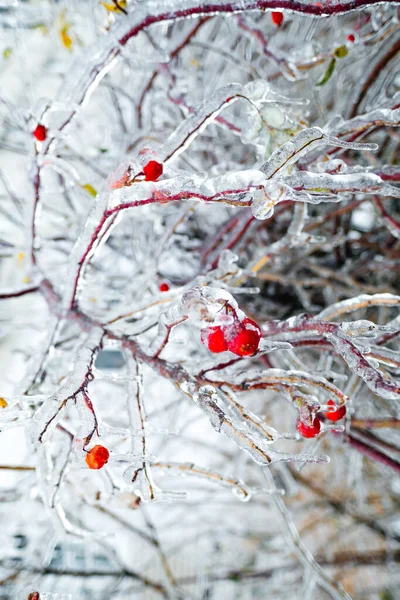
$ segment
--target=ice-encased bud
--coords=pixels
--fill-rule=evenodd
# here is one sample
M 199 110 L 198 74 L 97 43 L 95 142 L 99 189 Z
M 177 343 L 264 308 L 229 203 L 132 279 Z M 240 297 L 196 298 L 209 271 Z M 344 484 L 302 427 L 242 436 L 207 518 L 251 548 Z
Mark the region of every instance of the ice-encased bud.
M 263 190 L 259 190 L 254 194 L 251 209 L 253 215 L 256 219 L 263 220 L 270 218 L 273 215 L 275 203 L 267 196 Z
M 107 180 L 108 187 L 112 190 L 118 189 L 128 184 L 142 169 L 140 163 L 135 159 L 131 159 L 130 161 L 124 162 L 117 166 L 115 170 L 110 174 Z
M 260 104 L 265 101 L 271 90 L 270 86 L 264 79 L 259 79 L 248 83 L 244 87 L 244 95 L 256 104 Z
M 231 322 L 231 318 L 226 319 L 223 314 L 223 309 L 228 304 L 241 319 L 244 314 L 240 310 L 236 301 L 230 293 L 222 289 L 205 286 L 192 288 L 185 293 L 182 299 L 182 312 L 188 316 L 192 322 L 202 328 L 217 322 L 227 324 Z
M 278 128 L 282 127 L 285 123 L 285 116 L 282 110 L 278 106 L 270 104 L 268 104 L 262 108 L 261 113 L 263 119 L 270 127 L 274 128 Z
M 228 249 L 222 251 L 218 261 L 218 269 L 224 272 L 228 273 L 233 269 L 235 272 L 238 268 L 234 266 L 237 262 L 239 257 L 235 253 Z
M 263 190 L 257 190 L 253 196 L 253 199 L 251 207 L 252 213 L 255 218 L 260 220 L 264 220 L 271 217 L 273 213 L 275 205 L 281 200 L 285 191 L 285 186 L 275 181 L 270 181 L 265 184 Z

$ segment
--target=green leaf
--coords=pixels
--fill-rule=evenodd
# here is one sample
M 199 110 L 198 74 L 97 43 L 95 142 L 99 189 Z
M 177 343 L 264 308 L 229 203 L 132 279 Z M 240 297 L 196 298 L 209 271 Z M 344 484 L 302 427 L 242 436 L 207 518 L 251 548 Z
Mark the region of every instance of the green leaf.
M 386 590 L 385 590 L 380 593 L 380 599 L 383 600 L 394 600 L 394 597 L 390 591 Z
M 316 83 L 317 86 L 321 86 L 325 84 L 331 77 L 335 67 L 336 62 L 336 58 L 332 58 L 330 62 L 326 71 L 321 80 Z
M 8 47 L 4 49 L 3 54 L 4 59 L 8 59 L 12 54 L 12 52 L 13 52 L 11 47 Z
M 342 58 L 348 55 L 348 49 L 346 45 L 341 45 L 343 46 L 338 47 L 334 52 L 335 57 L 338 58 Z

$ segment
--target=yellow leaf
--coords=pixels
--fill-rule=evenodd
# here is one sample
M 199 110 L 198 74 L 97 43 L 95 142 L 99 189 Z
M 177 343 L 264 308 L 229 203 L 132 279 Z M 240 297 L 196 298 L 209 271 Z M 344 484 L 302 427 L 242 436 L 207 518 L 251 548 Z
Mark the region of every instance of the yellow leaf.
M 96 197 L 97 196 L 97 192 L 95 188 L 90 184 L 86 184 L 82 186 L 81 185 L 82 189 L 85 189 L 92 197 Z
M 68 33 L 69 26 L 65 25 L 59 32 L 62 43 L 69 51 L 70 49 L 71 51 L 73 42 L 72 39 Z
M 8 405 L 7 401 L 4 398 L 0 397 L 0 408 L 6 408 Z
M 125 0 L 120 0 L 116 3 L 110 4 L 105 2 L 101 2 L 101 3 L 107 11 L 112 12 L 121 12 L 121 10 L 125 9 L 127 5 L 127 1 Z
M 3 54 L 4 59 L 8 59 L 12 54 L 12 48 L 8 47 L 4 49 Z

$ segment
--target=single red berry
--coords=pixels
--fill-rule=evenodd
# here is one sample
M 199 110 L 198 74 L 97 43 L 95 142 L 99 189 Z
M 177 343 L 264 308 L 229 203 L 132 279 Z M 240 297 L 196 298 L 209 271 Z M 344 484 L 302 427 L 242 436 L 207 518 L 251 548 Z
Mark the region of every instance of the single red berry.
M 211 352 L 218 353 L 223 352 L 227 350 L 227 343 L 225 339 L 224 332 L 220 326 L 214 326 L 201 329 L 200 336 L 201 341 Z
M 272 11 L 271 16 L 272 22 L 274 25 L 279 27 L 283 22 L 284 18 L 284 17 L 283 13 L 276 11 Z
M 338 421 L 344 417 L 346 413 L 346 406 L 343 404 L 338 407 L 337 408 L 334 402 L 332 399 L 328 400 L 327 405 L 332 407 L 336 407 L 335 410 L 331 411 L 326 411 L 324 414 L 326 418 L 332 421 Z
M 311 424 L 304 423 L 299 417 L 296 423 L 296 428 L 299 434 L 305 438 L 311 438 L 315 437 L 320 433 L 321 425 L 320 419 L 317 417 L 315 417 Z
M 155 160 L 151 160 L 143 167 L 143 171 L 145 176 L 145 180 L 148 181 L 157 181 L 160 176 L 162 175 L 163 171 L 163 165 Z
M 353 43 L 355 42 L 355 36 L 353 34 L 349 34 L 348 36 L 347 34 L 347 41 Z
M 168 283 L 166 282 L 162 282 L 159 286 L 159 287 L 160 292 L 165 292 L 169 291 L 170 287 Z
M 47 135 L 47 129 L 44 125 L 40 124 L 38 124 L 35 129 L 33 133 L 34 136 L 36 140 L 42 142 L 46 139 Z
M 227 328 L 227 338 L 228 342 L 227 344 L 229 351 L 240 356 L 249 356 L 253 355 L 257 352 L 262 335 L 261 330 L 257 324 L 249 318 L 245 318 L 241 323 L 235 323 L 231 326 Z
M 86 463 L 90 469 L 101 469 L 108 461 L 110 455 L 108 449 L 101 445 L 97 445 L 87 452 L 86 457 Z

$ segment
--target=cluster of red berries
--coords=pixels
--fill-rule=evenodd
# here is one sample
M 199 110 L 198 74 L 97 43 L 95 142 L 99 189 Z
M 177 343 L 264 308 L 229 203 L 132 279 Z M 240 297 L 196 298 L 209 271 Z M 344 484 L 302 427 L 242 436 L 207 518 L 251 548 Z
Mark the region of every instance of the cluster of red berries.
M 239 356 L 252 356 L 257 352 L 262 334 L 260 327 L 253 320 L 246 318 L 240 321 L 232 308 L 228 306 L 227 312 L 233 313 L 233 322 L 225 326 L 219 325 L 203 328 L 200 335 L 201 342 L 212 352 L 217 353 L 223 352 L 228 350 L 233 353 Z
M 308 423 L 303 422 L 299 417 L 296 423 L 296 428 L 299 434 L 303 437 L 307 438 L 311 438 L 316 437 L 320 433 L 321 427 L 321 421 L 319 417 L 315 416 L 312 422 Z M 344 404 L 337 407 L 334 402 L 331 398 L 327 403 L 328 406 L 333 408 L 334 410 L 324 412 L 324 417 L 329 420 L 335 422 L 341 420 L 345 416 L 346 412 L 346 408 Z
M 87 452 L 86 457 L 86 462 L 89 468 L 97 470 L 102 468 L 108 461 L 110 454 L 107 448 L 101 445 L 97 445 Z

